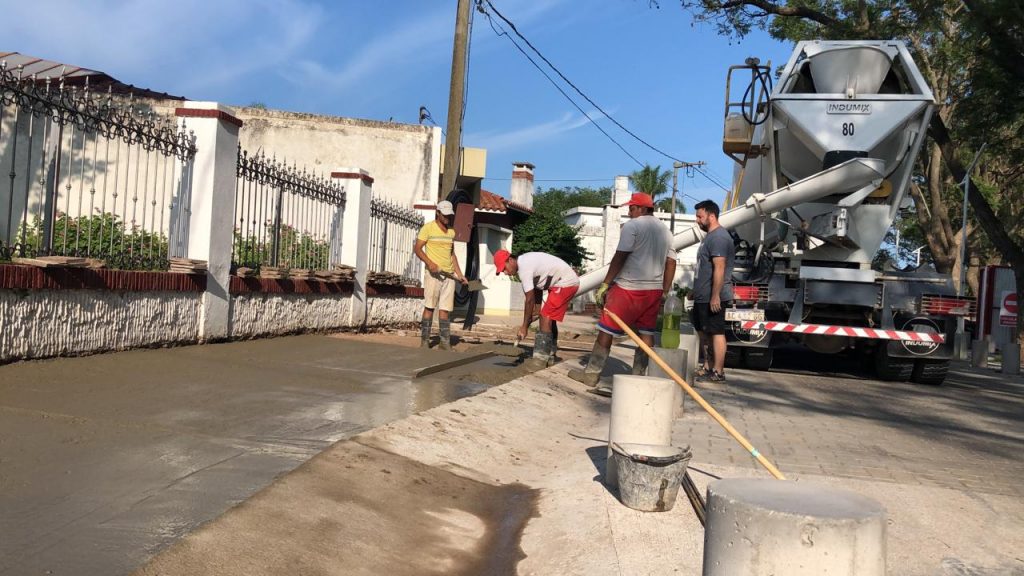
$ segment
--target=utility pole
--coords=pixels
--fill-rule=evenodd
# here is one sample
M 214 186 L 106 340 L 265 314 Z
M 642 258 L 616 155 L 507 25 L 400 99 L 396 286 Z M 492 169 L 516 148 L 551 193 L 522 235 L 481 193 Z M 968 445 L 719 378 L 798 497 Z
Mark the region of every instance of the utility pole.
M 675 232 L 675 222 L 677 189 L 678 175 L 678 170 L 681 168 L 699 167 L 707 164 L 703 161 L 694 163 L 682 162 L 677 161 L 673 163 L 673 174 L 672 195 L 670 221 L 670 230 L 673 235 Z
M 471 0 L 458 0 L 456 24 L 455 29 L 446 133 L 445 152 L 440 200 L 445 197 L 454 190 L 461 165 L 462 156 L 461 151 L 462 113 L 464 105 L 466 62 Z

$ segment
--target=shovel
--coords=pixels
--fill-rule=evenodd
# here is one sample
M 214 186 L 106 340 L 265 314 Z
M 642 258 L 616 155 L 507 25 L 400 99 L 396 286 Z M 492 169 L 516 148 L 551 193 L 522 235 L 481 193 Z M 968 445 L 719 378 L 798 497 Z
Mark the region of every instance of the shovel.
M 478 278 L 473 280 L 468 280 L 467 289 L 468 291 L 473 292 L 479 291 L 487 288 Z M 444 272 L 438 272 L 440 276 L 458 281 L 454 276 L 448 273 Z

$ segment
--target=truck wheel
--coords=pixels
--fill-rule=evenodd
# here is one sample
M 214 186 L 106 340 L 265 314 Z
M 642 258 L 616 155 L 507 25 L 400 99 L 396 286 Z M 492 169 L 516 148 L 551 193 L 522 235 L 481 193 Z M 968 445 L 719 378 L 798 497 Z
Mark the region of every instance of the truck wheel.
M 882 380 L 891 381 L 906 381 L 910 380 L 914 367 L 914 361 L 909 359 L 890 357 L 884 344 L 877 349 L 875 356 L 875 367 L 877 376 Z
M 769 348 L 749 348 L 744 351 L 744 360 L 747 368 L 753 370 L 766 371 L 770 370 L 773 359 L 773 350 Z
M 949 360 L 932 361 L 934 360 L 917 360 L 914 365 L 911 380 L 916 383 L 937 386 L 942 384 L 947 376 L 950 364 Z
M 724 365 L 727 368 L 743 368 L 743 355 L 740 349 L 731 346 L 727 348 Z

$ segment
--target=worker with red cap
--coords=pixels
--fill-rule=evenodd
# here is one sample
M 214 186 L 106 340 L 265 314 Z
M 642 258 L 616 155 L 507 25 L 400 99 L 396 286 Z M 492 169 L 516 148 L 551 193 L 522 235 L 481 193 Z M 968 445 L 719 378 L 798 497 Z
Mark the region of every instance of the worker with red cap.
M 524 317 L 518 332 L 518 339 L 524 339 L 533 320 L 536 303 L 540 302 L 545 292 L 547 296 L 540 310 L 539 330 L 536 334 L 532 361 L 538 368 L 542 368 L 554 362 L 557 345 L 557 323 L 562 321 L 568 309 L 569 304 L 579 289 L 579 278 L 571 266 L 558 257 L 542 252 L 529 252 L 514 257 L 509 251 L 502 249 L 493 254 L 497 274 L 505 273 L 510 276 L 518 276 L 525 294 Z
M 603 282 L 596 292 L 596 301 L 603 309 L 612 312 L 639 334 L 644 342 L 653 347 L 658 315 L 665 297 L 672 285 L 676 267 L 676 253 L 672 246 L 672 236 L 667 226 L 654 216 L 654 204 L 651 195 L 638 191 L 622 206 L 627 206 L 630 220 L 622 227 L 619 241 Z M 594 392 L 603 395 L 611 395 L 611 388 L 599 385 L 600 376 L 608 357 L 613 339 L 624 334 L 620 327 L 604 312 L 597 326 L 599 333 L 589 360 L 583 370 L 570 370 L 568 374 L 571 378 L 595 388 Z M 634 354 L 632 374 L 644 374 L 649 362 L 647 354 L 638 348 Z

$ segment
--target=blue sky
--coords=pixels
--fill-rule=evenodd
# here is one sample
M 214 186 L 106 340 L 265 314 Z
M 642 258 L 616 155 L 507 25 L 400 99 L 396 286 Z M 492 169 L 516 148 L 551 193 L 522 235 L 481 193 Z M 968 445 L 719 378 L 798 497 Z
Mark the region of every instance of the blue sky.
M 172 3 L 155 0 L 41 0 L 9 4 L 3 9 L 14 26 L 7 27 L 0 48 L 101 70 L 125 82 L 186 97 L 240 105 L 261 102 L 274 109 L 416 123 L 420 105 L 427 106 L 438 125 L 445 126 L 456 0 L 178 0 Z M 726 68 L 752 55 L 779 65 L 789 56 L 790 47 L 757 32 L 737 44 L 717 35 L 711 26 L 695 25 L 675 0 L 662 0 L 660 9 L 651 8 L 646 0 L 492 0 L 495 6 L 577 86 L 619 122 L 656 147 L 686 161 L 707 160 L 709 171 L 728 184 L 733 163 L 719 151 Z M 464 145 L 488 148 L 487 189 L 507 196 L 512 161 L 534 162 L 538 187 L 610 185 L 614 177 L 639 167 L 592 125 L 504 38 L 497 36 L 480 13 L 474 13 Z M 599 124 L 640 161 L 670 169 L 672 160 L 651 151 L 604 119 Z M 695 197 L 721 200 L 723 192 L 699 175 L 684 181 L 684 191 Z M 597 119 L 601 114 L 580 98 L 580 106 Z

